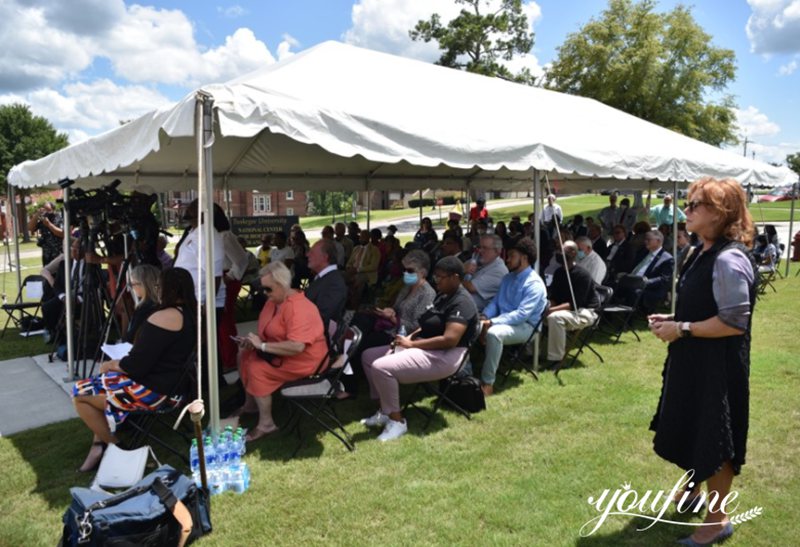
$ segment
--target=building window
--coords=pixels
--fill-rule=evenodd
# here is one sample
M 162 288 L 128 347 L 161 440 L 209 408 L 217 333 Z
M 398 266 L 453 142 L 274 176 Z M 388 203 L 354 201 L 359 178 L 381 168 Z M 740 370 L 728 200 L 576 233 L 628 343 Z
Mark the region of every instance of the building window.
M 253 194 L 253 210 L 254 214 L 263 214 L 272 212 L 271 203 L 271 196 L 267 194 Z
M 290 190 L 286 192 L 285 196 L 286 196 L 285 198 L 287 201 L 295 199 L 294 198 L 294 194 L 293 190 Z
M 289 216 L 293 216 L 294 214 L 294 209 L 292 208 L 287 208 L 286 211 L 286 215 Z

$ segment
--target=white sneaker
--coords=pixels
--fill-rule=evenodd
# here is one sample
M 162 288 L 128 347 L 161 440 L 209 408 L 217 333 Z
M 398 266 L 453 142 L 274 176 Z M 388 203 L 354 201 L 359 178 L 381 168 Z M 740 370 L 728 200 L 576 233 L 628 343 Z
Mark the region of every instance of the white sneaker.
M 381 435 L 377 439 L 383 442 L 393 440 L 398 438 L 405 434 L 408 429 L 406 421 L 401 422 L 389 419 Z
M 367 418 L 361 420 L 360 423 L 368 427 L 382 427 L 386 425 L 390 420 L 387 414 L 383 414 L 379 409 L 374 415 Z

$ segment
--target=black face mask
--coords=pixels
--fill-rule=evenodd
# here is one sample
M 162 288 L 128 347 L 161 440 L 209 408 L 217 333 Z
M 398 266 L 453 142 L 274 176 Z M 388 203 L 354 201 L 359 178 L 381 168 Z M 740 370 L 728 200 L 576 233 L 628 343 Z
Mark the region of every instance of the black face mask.
M 558 264 L 563 265 L 564 263 L 564 258 L 563 254 L 556 254 L 555 257 L 555 259 Z

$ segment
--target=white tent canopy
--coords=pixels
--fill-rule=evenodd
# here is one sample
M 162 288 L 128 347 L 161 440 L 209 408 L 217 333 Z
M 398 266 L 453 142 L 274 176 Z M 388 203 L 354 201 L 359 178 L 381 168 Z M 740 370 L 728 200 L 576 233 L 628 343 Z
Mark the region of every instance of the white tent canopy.
M 159 190 L 192 188 L 196 183 L 195 102 L 198 93 L 211 98 L 214 108 L 213 180 L 216 187 L 288 189 L 414 189 L 422 187 L 462 188 L 468 180 L 473 187 L 500 188 L 530 187 L 534 168 L 558 180 L 628 179 L 593 183 L 631 188 L 653 181 L 692 181 L 702 176 L 731 177 L 744 183 L 775 185 L 795 180 L 790 170 L 757 162 L 686 137 L 591 100 L 481 76 L 328 41 L 278 63 L 229 82 L 205 86 L 168 109 L 153 112 L 113 130 L 40 159 L 18 165 L 8 175 L 14 187 L 51 186 L 62 178 L 76 179 L 81 188 L 95 187 L 120 177 L 124 189 L 145 183 Z

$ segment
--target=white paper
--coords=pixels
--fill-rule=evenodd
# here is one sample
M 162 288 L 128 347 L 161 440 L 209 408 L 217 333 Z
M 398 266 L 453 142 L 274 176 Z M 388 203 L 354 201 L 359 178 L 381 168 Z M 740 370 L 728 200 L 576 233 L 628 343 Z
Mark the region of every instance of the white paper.
M 343 372 L 346 375 L 353 375 L 353 371 L 350 364 L 349 358 Z M 352 340 L 346 339 L 343 345 L 344 353 L 347 354 L 351 345 L 352 345 Z
M 119 360 L 128 355 L 133 346 L 129 343 L 125 342 L 123 342 L 116 344 L 103 344 L 101 347 L 102 351 L 112 360 Z
M 26 295 L 27 299 L 32 300 L 40 300 L 43 296 L 43 283 L 40 281 L 29 281 L 26 285 Z

